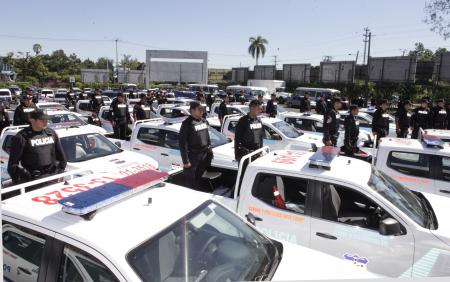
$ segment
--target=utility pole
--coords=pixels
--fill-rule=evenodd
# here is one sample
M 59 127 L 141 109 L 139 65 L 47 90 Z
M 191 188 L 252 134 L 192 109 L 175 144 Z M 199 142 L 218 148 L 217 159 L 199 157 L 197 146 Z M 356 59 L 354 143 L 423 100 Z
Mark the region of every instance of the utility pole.
M 370 58 L 371 40 L 371 32 L 369 32 L 368 36 L 368 40 L 367 57 L 366 71 L 365 88 L 365 100 L 367 104 L 368 102 L 368 92 L 369 74 L 369 66 Z
M 363 66 L 366 62 L 366 52 L 368 39 L 368 35 L 369 31 L 370 31 L 368 27 L 366 27 L 364 28 L 365 34 L 363 35 L 364 37 L 364 41 L 363 39 L 364 44 L 364 48 L 363 61 Z
M 118 43 L 118 39 L 115 39 L 115 46 L 116 50 L 115 48 L 116 54 L 116 68 L 114 72 L 115 82 L 118 82 L 118 47 L 117 49 Z
M 276 69 L 277 66 L 277 55 L 272 56 L 274 57 L 274 63 Z

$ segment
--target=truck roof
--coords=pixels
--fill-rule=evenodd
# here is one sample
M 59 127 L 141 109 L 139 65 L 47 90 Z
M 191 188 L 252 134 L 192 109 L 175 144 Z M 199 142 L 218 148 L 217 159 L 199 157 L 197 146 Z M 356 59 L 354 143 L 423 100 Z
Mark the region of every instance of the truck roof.
M 360 185 L 368 182 L 371 172 L 371 167 L 370 163 L 360 160 L 343 156 L 338 156 L 333 159 L 329 170 L 320 168 L 310 167 L 310 158 L 315 154 L 313 152 L 294 150 L 278 150 L 270 152 L 264 156 L 259 158 L 250 164 L 249 167 L 255 167 L 267 169 L 269 171 L 278 172 L 293 172 L 299 175 L 304 175 L 315 176 L 320 175 L 332 179 L 353 183 Z
M 447 145 L 442 148 L 434 147 L 430 147 L 426 145 L 423 141 L 416 139 L 408 139 L 400 138 L 386 137 L 382 138 L 378 150 L 382 150 L 386 148 L 390 148 L 394 150 L 396 149 L 404 151 L 419 151 L 423 152 L 424 151 L 429 152 L 433 154 L 439 153 L 450 155 L 450 146 Z
M 288 112 L 284 114 L 284 117 L 297 118 L 301 118 L 314 120 L 318 120 L 323 121 L 323 115 L 317 114 L 302 113 L 294 112 Z
M 164 183 L 159 187 L 153 187 L 112 204 L 99 210 L 92 219 L 86 220 L 79 216 L 62 211 L 62 205 L 57 203 L 51 204 L 36 200 L 45 195 L 56 195 L 51 193 L 57 191 L 64 196 L 68 195 L 64 188 L 73 188 L 74 184 L 87 185 L 91 188 L 101 185 L 85 184 L 100 179 L 104 176 L 116 178 L 118 175 L 96 174 L 70 180 L 69 184 L 59 183 L 14 197 L 3 201 L 2 206 L 2 215 L 8 215 L 56 232 L 82 242 L 111 258 L 122 258 L 125 264 L 125 255 L 134 247 L 147 240 L 185 215 L 210 198 L 208 194 L 195 191 L 171 184 Z M 134 177 L 143 177 L 140 172 Z

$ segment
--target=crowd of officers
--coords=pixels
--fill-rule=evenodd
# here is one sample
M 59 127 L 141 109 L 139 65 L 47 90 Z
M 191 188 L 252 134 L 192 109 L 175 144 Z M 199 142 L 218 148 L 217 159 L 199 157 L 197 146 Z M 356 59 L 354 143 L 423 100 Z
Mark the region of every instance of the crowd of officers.
M 20 104 L 15 108 L 13 125 L 29 125 L 13 137 L 8 167 L 8 172 L 15 184 L 21 183 L 54 174 L 63 171 L 67 163 L 60 143 L 55 131 L 47 127 L 48 116 L 34 104 L 32 92 L 28 90 L 20 96 Z M 206 117 L 206 110 L 202 103 L 206 103 L 210 108 L 213 102 L 211 94 L 204 95 L 199 93 L 196 101 L 190 103 L 190 116 L 183 121 L 180 129 L 179 144 L 186 183 L 190 187 L 198 189 L 203 174 L 211 163 L 213 155 Z M 420 106 L 412 110 L 411 101 L 404 101 L 399 104 L 395 117 L 397 137 L 406 138 L 411 129 L 411 138 L 417 138 L 420 129 L 450 129 L 450 104 L 441 99 L 436 101 L 431 108 L 429 100 L 423 99 Z M 110 115 L 109 119 L 113 126 L 115 138 L 125 139 L 128 134 L 132 114 L 135 121 L 150 118 L 154 100 L 159 104 L 167 103 L 163 92 L 155 93 L 149 90 L 146 94 L 140 94 L 131 114 L 124 93 L 118 93 L 112 102 L 109 109 Z M 262 112 L 263 98 L 260 96 L 249 103 L 249 112 L 238 120 L 235 132 L 235 160 L 240 161 L 242 157 L 262 147 L 264 134 L 263 126 L 258 116 Z M 323 115 L 323 143 L 328 146 L 337 146 L 340 124 L 340 112 L 344 103 L 339 97 L 328 101 L 324 97 L 320 97 L 316 104 L 315 112 Z M 355 104 L 345 107 L 350 111 L 344 122 L 344 152 L 350 156 L 358 151 L 357 143 L 359 132 L 357 117 L 359 109 Z M 373 116 L 372 131 L 377 140 L 389 134 L 389 105 L 387 100 L 381 100 Z M 97 90 L 89 96 L 93 116 L 97 115 L 103 103 L 100 92 Z M 221 122 L 228 113 L 227 104 L 236 97 L 225 95 L 219 107 L 218 116 Z M 274 118 L 277 114 L 276 97 L 274 93 L 266 104 L 265 113 Z M 308 95 L 304 96 L 300 106 L 300 112 L 311 112 L 311 106 Z M 0 107 L 2 124 L 9 124 L 9 120 L 2 105 Z M 72 106 L 77 98 L 69 92 L 65 101 Z M 127 98 L 134 98 L 133 92 Z

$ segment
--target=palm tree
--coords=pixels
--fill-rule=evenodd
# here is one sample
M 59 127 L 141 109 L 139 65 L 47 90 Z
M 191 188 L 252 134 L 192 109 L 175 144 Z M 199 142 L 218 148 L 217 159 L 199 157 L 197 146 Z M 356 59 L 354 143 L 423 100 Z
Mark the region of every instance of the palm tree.
M 42 51 L 42 47 L 41 45 L 36 43 L 36 44 L 33 45 L 33 51 L 34 51 L 36 55 L 40 55 L 38 54 Z
M 251 37 L 249 38 L 250 46 L 248 47 L 248 51 L 250 55 L 254 58 L 256 58 L 256 65 L 258 65 L 258 60 L 259 56 L 264 57 L 266 50 L 266 46 L 264 45 L 268 44 L 268 43 L 267 39 L 263 38 L 264 37 L 258 35 L 255 39 L 255 37 Z

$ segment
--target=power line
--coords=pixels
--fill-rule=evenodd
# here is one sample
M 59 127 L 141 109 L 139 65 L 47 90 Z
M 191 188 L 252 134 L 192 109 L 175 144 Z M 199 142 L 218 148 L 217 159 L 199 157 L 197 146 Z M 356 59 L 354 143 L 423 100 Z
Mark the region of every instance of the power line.
M 36 40 L 44 40 L 55 41 L 59 41 L 88 42 L 111 42 L 115 40 L 113 39 L 90 39 L 70 38 L 61 38 L 43 37 L 23 36 L 14 35 L 6 34 L 0 34 L 0 37 L 18 39 L 24 39 L 31 40 L 29 39 Z

